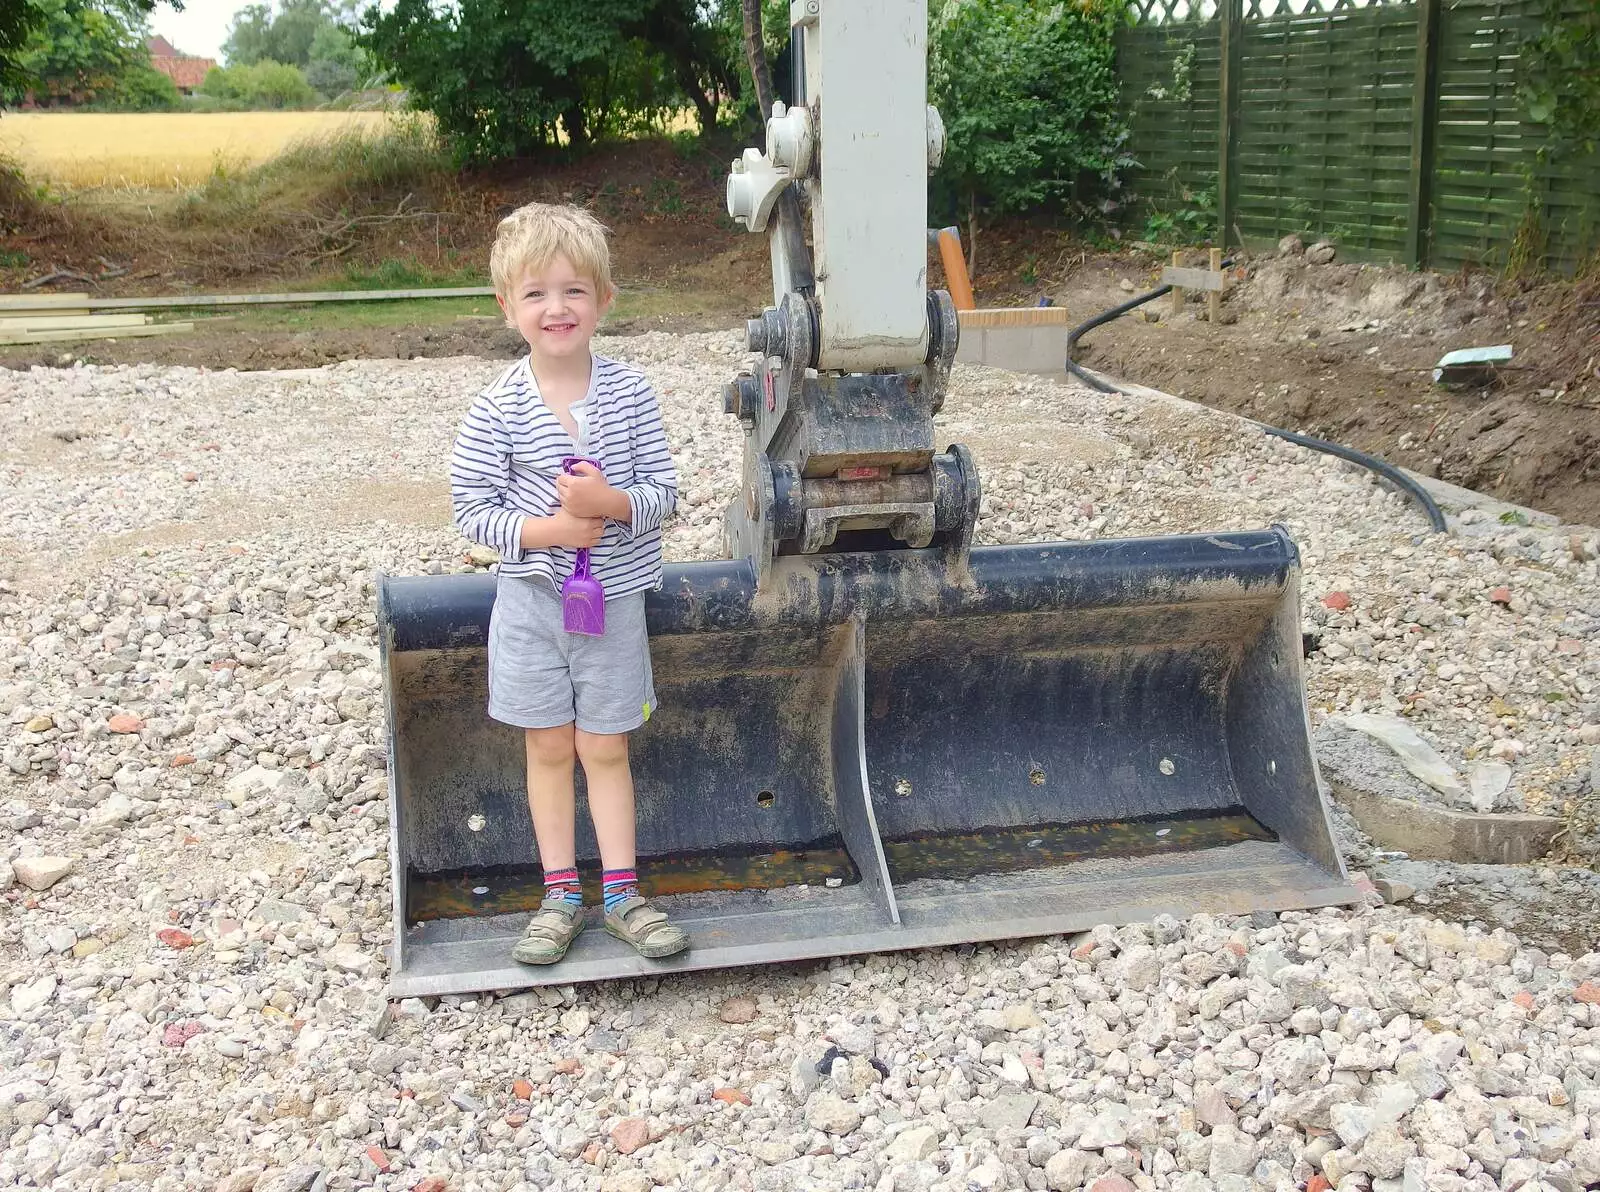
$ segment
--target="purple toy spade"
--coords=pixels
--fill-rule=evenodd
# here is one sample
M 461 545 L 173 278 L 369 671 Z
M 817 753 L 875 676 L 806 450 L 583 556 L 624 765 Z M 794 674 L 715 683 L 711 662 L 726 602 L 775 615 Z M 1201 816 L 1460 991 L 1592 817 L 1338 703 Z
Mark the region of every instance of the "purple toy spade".
M 563 584 L 562 595 L 564 627 L 567 632 L 603 637 L 605 625 L 605 598 L 602 585 L 591 575 L 588 548 L 578 548 L 574 572 Z M 565 473 L 573 474 L 577 463 L 588 463 L 599 469 L 599 462 L 580 456 L 563 457 L 562 465 Z

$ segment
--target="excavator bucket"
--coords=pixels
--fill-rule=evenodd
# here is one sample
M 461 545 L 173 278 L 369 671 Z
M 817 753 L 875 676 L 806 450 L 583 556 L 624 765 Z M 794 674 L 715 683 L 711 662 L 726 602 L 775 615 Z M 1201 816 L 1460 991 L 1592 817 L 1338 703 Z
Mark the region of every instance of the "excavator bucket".
M 1332 837 L 1309 740 L 1302 685 L 1297 550 L 1277 528 L 1255 532 L 977 548 L 954 570 L 937 549 L 780 556 L 760 592 L 749 560 L 671 565 L 646 605 L 660 709 L 632 741 L 641 883 L 691 934 L 691 949 L 667 960 L 645 960 L 591 923 L 559 965 L 528 968 L 509 955 L 543 889 L 529 814 L 522 735 L 486 716 L 486 642 L 495 578 L 485 575 L 383 579 L 378 603 L 390 729 L 390 813 L 395 905 L 392 995 L 399 997 L 502 989 L 1055 934 L 1169 914 L 1301 908 L 1356 901 Z M 594 917 L 599 863 L 580 780 L 578 858 Z

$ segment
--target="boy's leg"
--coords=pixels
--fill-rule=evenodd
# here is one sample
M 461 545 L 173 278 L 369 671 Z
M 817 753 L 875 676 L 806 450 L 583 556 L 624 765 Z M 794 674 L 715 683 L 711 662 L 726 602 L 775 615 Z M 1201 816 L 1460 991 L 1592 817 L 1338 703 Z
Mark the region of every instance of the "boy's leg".
M 513 951 L 513 958 L 527 964 L 549 964 L 561 959 L 582 928 L 582 900 L 575 863 L 574 725 L 568 724 L 555 728 L 526 730 L 525 741 L 528 769 L 528 800 L 546 888 L 545 897 Z
M 575 866 L 575 770 L 576 754 L 574 725 L 569 724 L 556 728 L 527 730 L 525 734 L 528 775 L 528 801 L 541 864 L 546 873 L 569 870 Z
M 634 791 L 629 763 L 626 734 L 596 734 L 578 730 L 577 749 L 583 763 L 588 786 L 589 804 L 603 867 L 603 910 L 609 914 L 626 897 L 638 897 L 635 844 L 635 814 Z
M 634 789 L 629 761 L 627 733 L 599 734 L 578 729 L 575 733 L 576 752 L 584 765 L 590 809 L 603 866 L 606 872 L 633 871 L 635 864 L 635 812 Z
M 602 638 L 580 638 L 574 643 L 573 678 L 576 715 L 576 749 L 586 774 L 590 808 L 606 876 L 605 921 L 607 930 L 649 958 L 673 955 L 689 945 L 684 932 L 667 922 L 667 916 L 639 896 L 635 868 L 635 802 L 627 735 L 641 726 L 653 712 L 656 704 L 642 593 L 608 602 L 606 632 Z
M 687 936 L 639 895 L 635 865 L 635 807 L 626 733 L 594 734 L 580 729 L 576 733 L 577 752 L 585 770 L 590 808 L 604 868 L 605 923 L 610 933 L 626 941 L 647 958 L 674 955 L 688 946 Z

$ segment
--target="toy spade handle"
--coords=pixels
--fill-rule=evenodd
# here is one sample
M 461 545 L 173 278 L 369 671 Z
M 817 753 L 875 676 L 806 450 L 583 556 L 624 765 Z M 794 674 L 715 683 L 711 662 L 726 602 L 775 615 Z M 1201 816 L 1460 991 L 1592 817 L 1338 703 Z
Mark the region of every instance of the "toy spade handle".
M 591 578 L 588 548 L 579 548 L 576 555 L 574 577 L 586 580 Z M 565 474 L 571 475 L 576 473 L 576 465 L 580 463 L 588 463 L 597 470 L 601 470 L 601 466 L 597 460 L 582 456 L 567 456 L 562 458 L 562 467 Z

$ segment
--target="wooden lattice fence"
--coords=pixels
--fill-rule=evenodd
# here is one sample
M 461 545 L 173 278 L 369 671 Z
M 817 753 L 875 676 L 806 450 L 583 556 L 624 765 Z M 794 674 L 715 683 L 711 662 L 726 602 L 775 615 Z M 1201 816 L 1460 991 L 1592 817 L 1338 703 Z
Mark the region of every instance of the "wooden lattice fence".
M 1545 7 L 1537 0 L 1133 0 L 1138 19 L 1121 37 L 1119 63 L 1133 155 L 1141 164 L 1132 177 L 1144 215 L 1257 248 L 1289 233 L 1333 238 L 1346 255 L 1442 268 L 1503 265 L 1514 256 L 1566 274 L 1592 264 L 1600 248 L 1600 154 L 1556 153 L 1554 165 L 1543 161 L 1544 127 L 1524 123 L 1516 88 L 1517 47 L 1537 32 Z M 1565 0 L 1574 13 L 1596 0 Z

